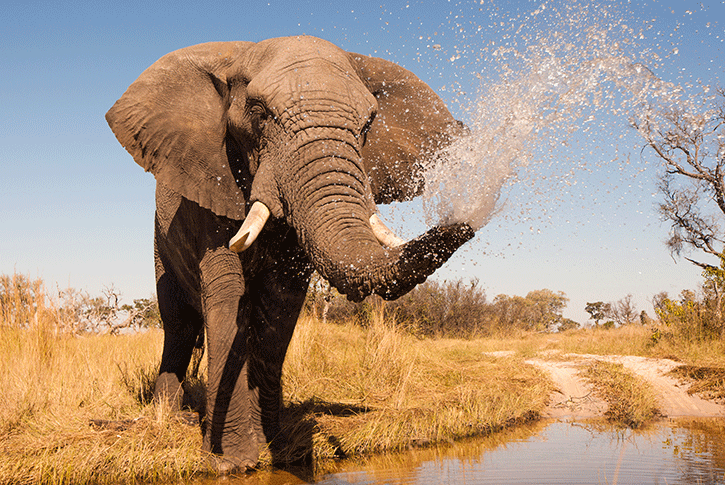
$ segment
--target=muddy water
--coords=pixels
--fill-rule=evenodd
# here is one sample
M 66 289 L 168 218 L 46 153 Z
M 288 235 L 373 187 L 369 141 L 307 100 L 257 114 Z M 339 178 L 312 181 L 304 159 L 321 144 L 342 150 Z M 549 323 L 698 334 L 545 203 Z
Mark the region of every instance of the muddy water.
M 490 437 L 437 448 L 375 457 L 359 462 L 348 461 L 336 464 L 326 473 L 313 478 L 301 470 L 292 473 L 288 471 L 260 472 L 244 478 L 223 480 L 225 484 L 273 485 L 313 483 L 322 484 L 504 484 L 632 484 L 651 483 L 668 484 L 725 483 L 725 419 L 710 418 L 695 420 L 662 420 L 642 430 L 616 429 L 602 421 L 553 421 L 536 423 Z

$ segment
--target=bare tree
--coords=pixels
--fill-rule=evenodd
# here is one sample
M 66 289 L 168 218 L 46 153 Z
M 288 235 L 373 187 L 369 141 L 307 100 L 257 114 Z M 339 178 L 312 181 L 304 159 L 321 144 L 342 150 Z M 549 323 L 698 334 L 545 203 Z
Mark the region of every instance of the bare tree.
M 120 303 L 121 293 L 111 286 L 102 289 L 102 296 L 91 297 L 85 292 L 73 289 L 59 290 L 59 297 L 61 303 L 59 311 L 59 320 L 66 323 L 64 331 L 75 334 L 108 332 L 113 335 L 119 335 L 124 329 L 137 330 L 147 327 L 161 327 L 161 322 L 156 298 L 134 300 L 132 305 Z
M 632 123 L 644 137 L 647 144 L 664 163 L 665 172 L 660 181 L 659 188 L 663 198 L 659 211 L 663 219 L 671 224 L 667 245 L 674 256 L 681 256 L 704 270 L 705 282 L 703 286 L 717 321 L 722 328 L 722 306 L 725 289 L 725 236 L 721 225 L 725 211 L 725 91 L 721 88 L 699 108 L 677 108 L 664 111 L 658 116 L 648 116 Z M 717 257 L 717 264 L 712 264 L 682 255 L 695 250 Z
M 636 307 L 636 304 L 632 301 L 633 297 L 630 293 L 623 298 L 610 304 L 610 316 L 616 324 L 620 325 L 620 326 L 632 324 L 640 320 L 640 315 Z
M 725 240 L 721 224 L 725 211 L 725 96 L 725 90 L 719 88 L 713 97 L 700 108 L 671 108 L 654 115 L 646 116 L 631 122 L 646 140 L 646 146 L 650 147 L 664 163 L 664 174 L 660 180 L 659 189 L 664 199 L 658 208 L 663 219 L 671 224 L 667 245 L 673 255 L 682 257 L 704 269 L 717 270 L 719 267 L 682 255 L 695 249 L 719 258 L 723 256 Z

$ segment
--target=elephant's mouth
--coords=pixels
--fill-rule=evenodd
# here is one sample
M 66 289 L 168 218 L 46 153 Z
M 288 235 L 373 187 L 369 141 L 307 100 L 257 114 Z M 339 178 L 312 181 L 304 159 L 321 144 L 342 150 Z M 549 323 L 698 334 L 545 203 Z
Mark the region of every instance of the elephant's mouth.
M 369 219 L 368 229 L 374 236 L 378 246 L 377 250 L 369 248 L 361 253 L 353 250 L 328 252 L 322 251 L 328 256 L 319 256 L 320 251 L 308 250 L 317 269 L 335 287 L 353 301 L 360 301 L 374 292 L 386 299 L 396 299 L 424 281 L 428 276 L 445 263 L 456 250 L 476 234 L 467 224 L 434 227 L 421 236 L 410 241 L 406 242 L 389 229 L 377 215 L 373 214 Z M 261 202 L 257 201 L 253 205 L 240 230 L 230 241 L 229 248 L 239 253 L 249 248 L 263 228 L 270 214 L 270 210 Z

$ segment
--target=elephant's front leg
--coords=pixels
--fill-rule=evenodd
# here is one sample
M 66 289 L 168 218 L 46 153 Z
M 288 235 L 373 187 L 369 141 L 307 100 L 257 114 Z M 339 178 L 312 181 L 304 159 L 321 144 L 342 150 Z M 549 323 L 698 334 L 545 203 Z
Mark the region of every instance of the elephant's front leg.
M 224 248 L 218 248 L 205 254 L 200 265 L 202 284 L 202 301 L 207 335 L 208 357 L 207 401 L 203 448 L 217 455 L 213 464 L 220 473 L 227 473 L 236 468 L 254 467 L 258 460 L 258 440 L 254 424 L 254 416 L 259 416 L 259 410 L 251 398 L 248 383 L 249 361 L 249 325 L 242 322 L 249 322 L 250 305 L 248 298 L 244 297 L 244 284 L 241 265 L 238 255 Z
M 281 376 L 284 359 L 300 313 L 303 307 L 312 269 L 304 255 L 300 252 L 293 232 L 286 250 L 272 252 L 260 274 L 249 284 L 250 296 L 252 304 L 252 342 L 249 379 L 249 384 L 253 398 L 259 399 L 257 404 L 261 411 L 260 421 L 255 423 L 271 449 L 273 460 L 278 461 L 277 453 L 286 442 L 285 436 L 281 435 L 280 413 L 282 402 Z

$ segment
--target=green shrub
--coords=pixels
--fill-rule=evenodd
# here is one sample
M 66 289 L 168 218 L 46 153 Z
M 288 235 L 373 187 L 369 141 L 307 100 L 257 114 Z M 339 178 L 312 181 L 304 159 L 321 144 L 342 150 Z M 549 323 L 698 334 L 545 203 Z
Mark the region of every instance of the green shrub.
M 688 342 L 699 342 L 722 339 L 725 333 L 725 324 L 719 299 L 714 297 L 704 290 L 699 293 L 689 290 L 684 290 L 680 295 L 680 299 L 669 299 L 665 293 L 658 294 L 654 300 L 655 311 L 660 321 L 674 338 Z

